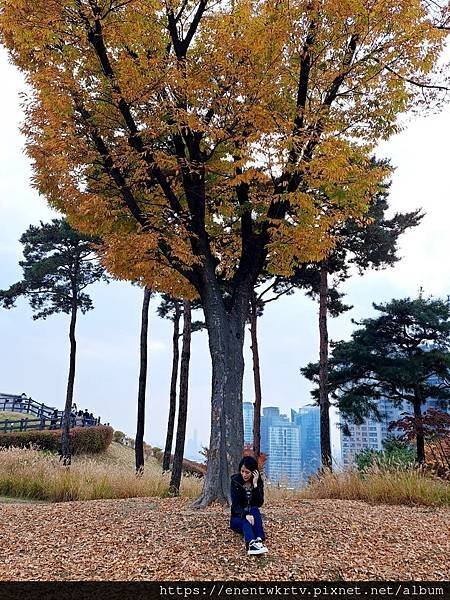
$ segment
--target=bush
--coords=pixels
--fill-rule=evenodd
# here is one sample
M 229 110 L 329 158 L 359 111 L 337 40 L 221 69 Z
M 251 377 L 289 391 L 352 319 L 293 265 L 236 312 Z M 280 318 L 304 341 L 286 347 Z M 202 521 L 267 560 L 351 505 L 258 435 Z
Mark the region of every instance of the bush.
M 160 462 L 162 462 L 164 453 L 162 449 L 156 446 L 152 448 L 152 455 Z
M 113 433 L 113 429 L 108 426 L 101 425 L 93 427 L 76 427 L 71 429 L 69 434 L 71 451 L 74 454 L 93 454 L 105 451 L 112 441 Z M 13 432 L 0 434 L 0 447 L 8 448 L 13 447 L 23 448 L 31 445 L 41 449 L 56 452 L 60 452 L 61 430 L 43 430 L 39 431 Z
M 388 437 L 383 443 L 384 451 L 379 451 L 371 449 L 364 449 L 355 456 L 355 461 L 359 471 L 364 472 L 373 467 L 376 467 L 381 470 L 404 469 L 409 469 L 414 465 L 416 458 L 416 454 L 415 449 L 398 438 L 394 437 Z
M 114 441 L 118 443 L 123 444 L 124 439 L 125 437 L 125 433 L 119 430 L 115 430 L 113 436 Z

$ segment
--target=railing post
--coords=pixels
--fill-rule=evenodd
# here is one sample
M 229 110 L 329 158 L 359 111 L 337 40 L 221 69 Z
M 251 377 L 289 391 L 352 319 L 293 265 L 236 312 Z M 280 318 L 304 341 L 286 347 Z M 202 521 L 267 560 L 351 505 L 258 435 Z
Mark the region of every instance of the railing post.
M 7 432 L 8 420 L 9 419 L 6 419 L 4 425 L 4 432 Z

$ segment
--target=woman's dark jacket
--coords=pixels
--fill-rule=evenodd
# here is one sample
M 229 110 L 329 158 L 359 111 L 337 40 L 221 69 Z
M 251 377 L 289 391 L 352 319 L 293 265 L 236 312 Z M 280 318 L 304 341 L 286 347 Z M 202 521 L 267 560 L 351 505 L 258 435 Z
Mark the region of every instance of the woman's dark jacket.
M 236 516 L 243 518 L 250 513 L 251 507 L 261 507 L 264 501 L 264 490 L 263 481 L 259 476 L 256 489 L 253 485 L 251 489 L 252 493 L 248 501 L 244 485 L 244 481 L 240 473 L 238 473 L 231 476 L 231 516 Z

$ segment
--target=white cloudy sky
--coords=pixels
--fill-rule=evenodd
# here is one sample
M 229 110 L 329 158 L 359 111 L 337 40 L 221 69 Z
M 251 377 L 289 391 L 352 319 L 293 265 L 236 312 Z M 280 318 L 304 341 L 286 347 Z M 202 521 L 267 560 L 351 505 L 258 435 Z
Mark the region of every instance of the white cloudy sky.
M 421 285 L 428 294 L 445 297 L 450 291 L 449 163 L 450 109 L 448 105 L 440 114 L 411 118 L 402 132 L 379 148 L 379 155 L 390 158 L 396 168 L 390 198 L 392 210 L 405 211 L 423 207 L 426 213 L 422 226 L 403 236 L 400 253 L 403 258 L 393 270 L 370 273 L 361 278 L 354 278 L 346 284 L 347 300 L 356 308 L 330 323 L 331 339 L 347 338 L 352 330 L 351 318 L 360 318 L 372 313 L 371 303 L 416 294 Z M 138 343 L 141 291 L 127 284 L 115 282 L 108 286 L 98 285 L 91 289 L 95 310 L 80 318 L 78 329 L 78 358 L 75 399 L 79 407 L 92 410 L 115 427 L 133 435 L 135 427 L 138 363 Z M 52 215 L 45 202 L 30 186 L 31 171 L 18 130 L 22 118 L 19 95 L 24 86 L 20 74 L 9 64 L 4 50 L 0 48 L 0 79 L 3 89 L 0 99 L 0 289 L 4 289 L 20 278 L 21 246 L 17 240 L 28 225 L 48 220 Z M 33 321 L 31 309 L 21 300 L 15 310 L 0 310 L 0 393 L 26 393 L 41 402 L 63 408 L 68 364 L 68 316 L 54 316 L 45 321 Z M 299 373 L 299 368 L 318 356 L 317 306 L 299 293 L 269 305 L 259 327 L 263 393 L 263 406 L 276 405 L 285 412 L 309 402 L 309 386 Z M 171 357 L 171 332 L 169 322 L 160 320 L 154 313 L 156 303 L 154 299 L 150 323 L 150 357 L 146 439 L 153 444 L 162 445 L 165 436 Z M 196 429 L 199 440 L 207 445 L 209 434 L 210 374 L 206 333 L 196 333 L 192 350 L 188 439 Z M 244 400 L 253 401 L 251 361 L 247 343 Z

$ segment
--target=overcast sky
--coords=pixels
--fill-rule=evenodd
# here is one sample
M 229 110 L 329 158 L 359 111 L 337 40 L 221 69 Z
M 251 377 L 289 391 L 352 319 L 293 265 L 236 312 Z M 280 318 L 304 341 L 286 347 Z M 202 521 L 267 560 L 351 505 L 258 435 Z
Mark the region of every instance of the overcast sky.
M 402 259 L 393 269 L 353 278 L 345 285 L 346 301 L 354 306 L 353 310 L 330 322 L 330 337 L 334 340 L 348 338 L 353 328 L 351 320 L 372 314 L 372 303 L 416 295 L 421 286 L 427 295 L 446 296 L 450 291 L 449 163 L 450 111 L 448 106 L 439 114 L 409 119 L 403 131 L 380 147 L 377 154 L 389 158 L 396 169 L 390 195 L 391 212 L 412 210 L 422 206 L 427 214 L 421 225 L 402 238 L 400 252 Z M 129 284 L 114 282 L 109 285 L 95 285 L 90 290 L 96 308 L 78 320 L 78 357 L 74 399 L 79 408 L 87 408 L 115 427 L 133 436 L 135 430 L 140 316 L 142 291 Z M 8 61 L 5 51 L 0 46 L 0 79 L 4 88 L 0 100 L 0 289 L 4 289 L 21 278 L 20 260 L 22 247 L 18 240 L 27 227 L 55 216 L 30 185 L 31 170 L 23 149 L 23 140 L 18 131 L 22 118 L 19 94 L 24 88 L 22 77 Z M 14 310 L 0 310 L 0 392 L 26 394 L 51 406 L 63 407 L 68 367 L 68 315 L 53 316 L 44 321 L 32 321 L 32 311 L 22 299 Z M 268 305 L 259 325 L 259 334 L 263 397 L 263 406 L 277 406 L 286 413 L 310 402 L 308 382 L 300 375 L 299 368 L 318 356 L 318 310 L 316 304 L 299 293 Z M 153 445 L 162 445 L 165 439 L 171 359 L 171 323 L 158 318 L 155 313 L 158 299 L 154 299 L 151 306 L 149 384 L 146 417 L 146 440 Z M 191 438 L 196 430 L 199 441 L 208 446 L 210 405 L 210 367 L 206 333 L 197 333 L 193 336 L 187 438 Z M 244 400 L 253 401 L 252 370 L 247 339 Z

